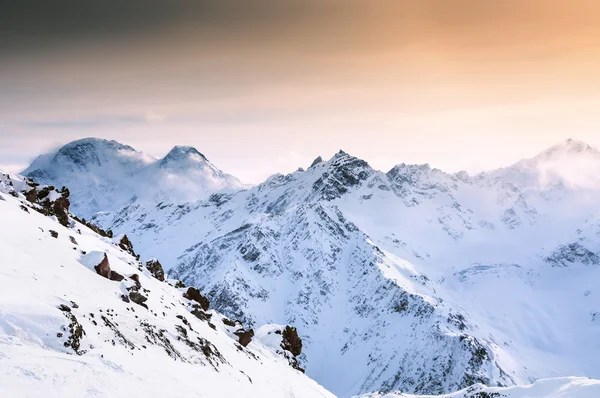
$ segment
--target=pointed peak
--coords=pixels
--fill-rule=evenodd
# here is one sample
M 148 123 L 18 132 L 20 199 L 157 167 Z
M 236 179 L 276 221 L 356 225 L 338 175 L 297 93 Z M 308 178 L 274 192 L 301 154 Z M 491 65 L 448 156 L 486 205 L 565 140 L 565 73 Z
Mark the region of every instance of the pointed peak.
M 347 159 L 357 159 L 346 152 L 342 150 L 339 150 L 331 159 L 331 161 L 337 161 Z
M 323 162 L 323 160 L 321 156 L 318 156 L 312 163 L 309 167 L 309 169 Z
M 207 158 L 195 148 L 191 146 L 174 146 L 169 153 L 165 156 L 161 162 L 161 166 L 165 165 L 172 162 L 185 161 L 194 161 L 200 163 L 208 162 Z
M 192 167 L 203 167 L 207 165 L 212 168 L 213 167 L 205 156 L 192 146 L 175 146 L 160 162 L 160 168 L 179 168 L 186 169 Z
M 538 155 L 537 158 L 542 157 L 546 158 L 560 155 L 565 154 L 588 153 L 600 153 L 600 152 L 586 143 L 581 141 L 569 138 L 549 148 Z

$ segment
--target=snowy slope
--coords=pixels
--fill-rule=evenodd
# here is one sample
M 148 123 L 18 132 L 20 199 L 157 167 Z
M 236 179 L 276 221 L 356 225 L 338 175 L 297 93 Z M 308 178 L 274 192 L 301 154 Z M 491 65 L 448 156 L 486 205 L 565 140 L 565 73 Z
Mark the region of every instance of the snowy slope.
M 0 396 L 5 397 L 130 397 L 134 396 L 187 397 L 329 397 L 333 396 L 303 374 L 290 366 L 280 347 L 263 345 L 260 338 L 254 338 L 246 348 L 241 346 L 225 318 L 213 310 L 204 311 L 194 310 L 193 302 L 182 296 L 186 290 L 158 280 L 133 257 L 119 248 L 113 240 L 101 237 L 75 221 L 67 228 L 36 211 L 19 191 L 29 187 L 27 181 L 20 176 L 0 174 L 0 377 Z M 107 279 L 95 272 L 95 267 L 107 254 L 113 278 L 116 271 L 125 278 L 120 281 Z M 189 311 L 198 311 L 202 320 Z
M 293 324 L 305 340 L 307 374 L 339 396 L 400 389 L 412 393 L 449 393 L 478 382 L 490 385 L 522 384 L 550 376 L 586 376 L 600 378 L 599 339 L 600 292 L 595 281 L 600 279 L 600 190 L 594 184 L 573 184 L 568 175 L 552 172 L 551 184 L 541 183 L 539 170 L 555 170 L 567 158 L 574 164 L 595 165 L 600 158 L 598 151 L 571 140 L 508 168 L 475 176 L 464 173 L 448 174 L 425 165 L 398 165 L 385 174 L 372 168 L 365 162 L 341 151 L 328 161 L 316 161 L 308 170 L 276 176 L 246 191 L 212 195 L 209 199 L 180 205 L 165 203 L 152 207 L 132 203 L 116 212 L 97 215 L 96 222 L 129 234 L 142 255 L 160 257 L 172 275 L 205 290 L 218 310 L 251 323 Z M 350 368 L 340 368 L 339 363 L 352 363 Z
M 216 167 L 194 148 L 190 147 L 176 146 L 162 159 L 157 159 L 137 151 L 131 147 L 117 142 L 93 138 L 86 138 L 66 144 L 56 152 L 38 157 L 23 173 L 41 183 L 50 185 L 69 186 L 74 199 L 73 212 L 81 217 L 89 218 L 99 211 L 116 210 L 132 202 L 155 203 L 166 201 L 179 203 L 205 198 L 216 191 L 241 189 L 244 185 L 234 177 L 223 172 Z
M 546 379 L 540 380 L 530 385 L 509 387 L 486 387 L 482 385 L 476 385 L 454 393 L 436 397 L 441 398 L 591 398 L 600 396 L 600 381 L 586 378 L 556 378 L 554 379 Z M 431 396 L 403 394 L 399 392 L 395 393 L 383 394 L 378 393 L 372 394 L 367 394 L 360 397 L 361 398 L 430 398 Z

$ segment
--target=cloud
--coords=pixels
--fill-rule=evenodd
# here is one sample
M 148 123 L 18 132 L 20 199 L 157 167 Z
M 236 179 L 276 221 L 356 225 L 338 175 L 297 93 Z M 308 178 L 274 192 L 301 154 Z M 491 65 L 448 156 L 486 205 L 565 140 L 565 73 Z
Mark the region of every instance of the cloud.
M 110 125 L 127 124 L 139 124 L 162 121 L 166 119 L 164 115 L 152 112 L 147 112 L 143 114 L 113 115 L 102 115 L 90 116 L 85 118 L 62 120 L 50 120 L 28 121 L 21 122 L 21 125 L 25 127 L 45 128 L 56 129 L 79 129 L 85 127 L 94 127 Z
M 4 164 L 0 163 L 0 170 L 1 172 L 10 173 L 19 173 L 23 171 L 29 165 L 25 164 L 19 164 L 15 163 L 9 164 Z

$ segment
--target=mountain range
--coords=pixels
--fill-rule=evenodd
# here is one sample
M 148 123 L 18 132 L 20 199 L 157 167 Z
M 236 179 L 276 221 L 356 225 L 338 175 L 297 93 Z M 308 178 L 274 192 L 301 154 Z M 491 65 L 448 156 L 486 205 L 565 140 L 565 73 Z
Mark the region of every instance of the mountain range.
M 22 173 L 38 181 L 59 186 L 62 181 L 67 181 L 74 198 L 73 211 L 83 217 L 89 217 L 100 211 L 113 211 L 133 202 L 159 201 L 166 199 L 179 202 L 185 202 L 205 197 L 210 193 L 220 190 L 239 190 L 244 186 L 238 179 L 221 171 L 193 147 L 176 146 L 161 160 L 135 150 L 131 147 L 114 141 L 92 138 L 87 138 L 72 142 L 51 153 L 40 156 Z
M 303 341 L 303 349 L 297 360 L 307 375 L 339 397 L 378 393 L 448 394 L 477 383 L 498 387 L 528 384 L 548 377 L 579 376 L 599 378 L 600 320 L 600 219 L 600 152 L 581 141 L 568 140 L 514 165 L 480 174 L 447 173 L 426 165 L 397 165 L 387 172 L 376 171 L 367 162 L 341 151 L 327 161 L 318 158 L 307 168 L 285 175 L 277 174 L 251 188 L 216 168 L 198 151 L 189 147 L 176 147 L 160 161 L 113 141 L 86 139 L 70 143 L 52 154 L 40 156 L 23 174 L 42 184 L 69 187 L 72 212 L 120 236 L 126 234 L 142 259 L 159 258 L 169 277 L 198 288 L 210 301 L 215 311 L 252 328 L 267 324 L 294 325 Z M 474 390 L 459 396 L 478 396 Z

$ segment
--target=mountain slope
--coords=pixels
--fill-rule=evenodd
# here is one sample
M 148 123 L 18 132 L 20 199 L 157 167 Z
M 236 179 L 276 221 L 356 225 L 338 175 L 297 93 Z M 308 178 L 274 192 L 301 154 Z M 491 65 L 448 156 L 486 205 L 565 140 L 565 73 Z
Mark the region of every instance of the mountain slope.
M 143 256 L 159 256 L 170 270 L 170 274 L 205 290 L 218 310 L 252 324 L 289 323 L 297 327 L 305 343 L 307 374 L 340 396 L 399 389 L 414 393 L 448 393 L 478 382 L 490 385 L 514 385 L 559 375 L 599 377 L 600 362 L 593 353 L 600 349 L 596 314 L 600 312 L 600 292 L 594 282 L 600 277 L 600 225 L 597 220 L 600 189 L 563 183 L 541 187 L 520 163 L 508 168 L 521 174 L 500 170 L 472 177 L 465 173 L 449 174 L 425 165 L 398 165 L 386 174 L 372 169 L 368 164 L 341 151 L 328 161 L 315 161 L 308 170 L 273 177 L 246 191 L 213 195 L 205 200 L 178 205 L 165 203 L 150 207 L 138 203 L 95 217 L 98 222 L 117 231 L 127 231 Z M 570 141 L 547 153 L 566 153 L 576 163 L 580 156 L 595 158 L 595 151 Z M 339 363 L 352 363 L 352 368 L 340 368 Z
M 199 309 L 194 297 L 184 288 L 171 287 L 176 281 L 163 282 L 153 266 L 154 274 L 118 245 L 119 241 L 101 237 L 80 223 L 70 220 L 68 227 L 61 225 L 53 218 L 40 214 L 42 207 L 28 201 L 20 191 L 29 191 L 31 182 L 19 176 L 0 174 L 0 265 L 0 383 L 3 397 L 129 397 L 133 396 L 194 397 L 246 397 L 269 396 L 294 397 L 333 397 L 328 392 L 289 365 L 290 354 L 270 338 L 267 345 L 261 343 L 262 335 L 243 343 L 234 333 L 238 325 L 212 310 Z
M 531 385 L 508 387 L 485 387 L 481 385 L 476 385 L 454 393 L 441 396 L 437 398 L 590 398 L 600 396 L 600 381 L 586 378 L 556 378 L 540 380 Z M 407 394 L 403 394 L 399 393 L 381 394 L 366 394 L 359 398 L 427 398 L 427 396 L 419 396 Z
M 219 170 L 194 148 L 176 146 L 162 159 L 157 159 L 137 151 L 131 147 L 117 142 L 93 138 L 86 138 L 66 144 L 56 152 L 38 157 L 23 173 L 41 183 L 60 186 L 68 185 L 74 199 L 73 211 L 80 216 L 89 218 L 99 211 L 107 211 L 116 210 L 132 202 L 146 202 L 157 203 L 164 201 L 180 203 L 204 198 L 217 191 L 224 190 L 237 190 L 243 188 L 243 184 L 234 177 Z

